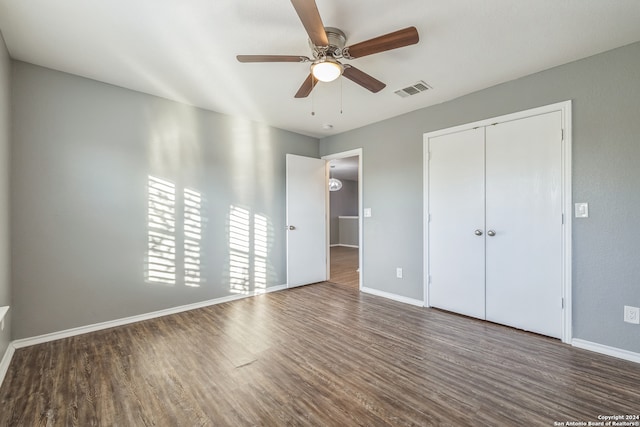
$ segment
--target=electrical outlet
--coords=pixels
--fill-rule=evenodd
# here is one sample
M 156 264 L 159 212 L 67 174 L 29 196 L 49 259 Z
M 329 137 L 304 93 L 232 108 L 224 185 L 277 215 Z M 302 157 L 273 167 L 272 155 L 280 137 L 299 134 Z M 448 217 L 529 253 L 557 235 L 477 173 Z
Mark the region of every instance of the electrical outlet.
M 635 324 L 640 324 L 640 308 L 636 307 L 628 306 L 624 306 L 624 322 Z
M 403 269 L 399 267 L 397 268 L 396 269 L 396 277 L 401 279 L 402 277 L 403 279 Z

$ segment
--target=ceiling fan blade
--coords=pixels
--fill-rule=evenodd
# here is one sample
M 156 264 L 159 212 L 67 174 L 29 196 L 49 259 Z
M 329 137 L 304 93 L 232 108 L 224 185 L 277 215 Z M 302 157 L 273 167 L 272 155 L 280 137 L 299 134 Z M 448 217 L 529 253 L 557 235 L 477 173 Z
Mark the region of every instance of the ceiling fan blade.
M 296 94 L 295 93 L 295 98 L 304 98 L 308 96 L 312 91 L 316 84 L 317 84 L 318 80 L 314 78 L 312 74 L 309 74 L 309 75 L 303 83 Z
M 410 45 L 418 43 L 419 37 L 416 27 L 409 27 L 404 29 L 400 30 L 349 46 L 343 49 L 348 53 L 344 56 L 350 59 L 354 58 L 358 58 L 369 55 Z
M 236 57 L 238 61 L 242 63 L 265 62 L 309 62 L 310 58 L 304 56 L 282 55 L 237 55 Z
M 325 30 L 323 23 L 316 5 L 315 0 L 290 0 L 297 13 L 312 43 L 317 46 L 328 46 L 329 42 Z
M 343 73 L 344 77 L 345 77 L 374 93 L 376 93 L 383 89 L 386 85 L 368 74 L 350 65 L 345 64 Z

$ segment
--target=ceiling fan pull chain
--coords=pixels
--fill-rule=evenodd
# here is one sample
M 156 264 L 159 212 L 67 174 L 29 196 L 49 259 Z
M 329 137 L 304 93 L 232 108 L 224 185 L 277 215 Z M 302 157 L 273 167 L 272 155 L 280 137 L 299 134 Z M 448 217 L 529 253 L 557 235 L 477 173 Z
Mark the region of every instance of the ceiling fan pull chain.
M 343 114 L 343 79 L 341 75 L 340 82 L 340 114 Z
M 314 107 L 315 101 L 315 96 L 313 91 L 311 94 L 311 115 L 314 116 L 315 116 L 315 105 Z M 313 80 L 313 77 L 312 78 Z

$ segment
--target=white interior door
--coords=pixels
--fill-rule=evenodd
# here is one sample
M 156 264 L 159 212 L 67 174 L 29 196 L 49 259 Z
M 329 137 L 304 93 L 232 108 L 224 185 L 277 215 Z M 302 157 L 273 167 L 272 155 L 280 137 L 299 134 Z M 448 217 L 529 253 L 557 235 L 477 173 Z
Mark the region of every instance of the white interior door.
M 492 321 L 558 338 L 562 336 L 562 245 L 561 128 L 561 113 L 558 111 L 486 127 L 486 319 Z
M 429 286 L 429 305 L 483 319 L 485 315 L 484 193 L 484 128 L 478 128 L 441 136 L 429 139 L 429 272 L 431 282 Z
M 326 173 L 326 160 L 287 154 L 286 159 L 286 203 L 287 245 L 287 278 L 288 288 L 327 280 L 327 254 L 326 203 L 328 191 Z

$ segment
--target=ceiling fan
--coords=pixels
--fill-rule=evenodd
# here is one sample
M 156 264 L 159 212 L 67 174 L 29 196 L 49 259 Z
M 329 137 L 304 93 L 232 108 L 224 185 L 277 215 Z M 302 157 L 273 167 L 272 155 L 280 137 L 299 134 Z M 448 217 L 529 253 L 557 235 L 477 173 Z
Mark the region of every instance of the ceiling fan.
M 415 27 L 410 27 L 345 47 L 346 37 L 343 31 L 332 27 L 324 27 L 315 0 L 290 0 L 309 36 L 309 42 L 312 52 L 312 58 L 296 55 L 237 55 L 237 60 L 242 63 L 263 62 L 311 62 L 310 73 L 297 92 L 294 98 L 304 98 L 308 96 L 319 81 L 330 82 L 342 75 L 375 94 L 384 88 L 385 84 L 366 73 L 349 64 L 343 64 L 340 59 L 350 60 L 418 43 L 419 39 L 418 33 Z

